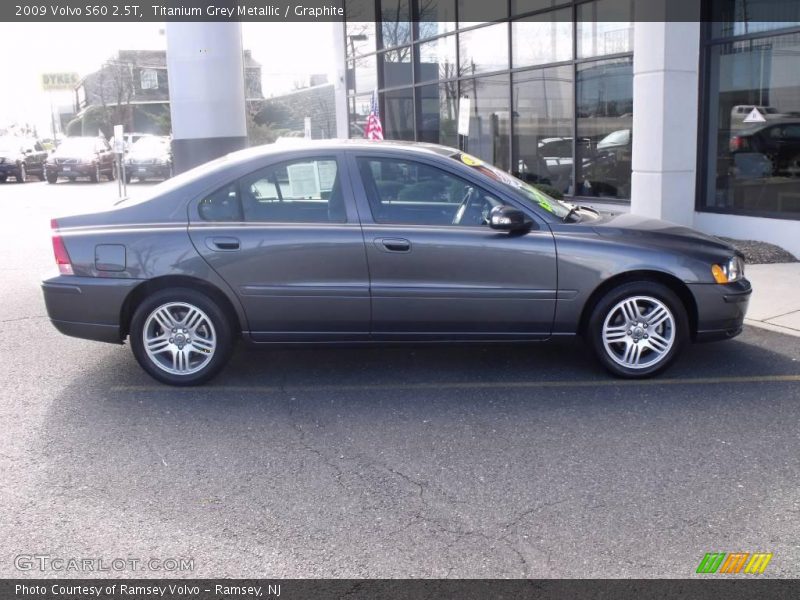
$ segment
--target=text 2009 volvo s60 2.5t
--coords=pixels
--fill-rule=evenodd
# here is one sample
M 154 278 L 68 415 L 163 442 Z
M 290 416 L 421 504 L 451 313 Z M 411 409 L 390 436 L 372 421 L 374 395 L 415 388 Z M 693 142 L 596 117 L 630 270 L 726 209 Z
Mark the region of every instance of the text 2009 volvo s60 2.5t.
M 744 277 L 742 256 L 726 243 L 682 226 L 630 214 L 604 215 L 588 208 L 562 203 L 475 157 L 442 146 L 388 142 L 330 141 L 254 148 L 225 156 L 155 187 L 149 197 L 106 211 L 53 221 L 53 245 L 60 274 L 42 283 L 48 312 L 57 330 L 72 336 L 117 343 L 128 339 L 137 360 L 152 377 L 169 384 L 184 385 L 205 382 L 222 368 L 239 337 L 253 344 L 536 341 L 582 334 L 603 366 L 619 377 L 646 377 L 664 370 L 687 343 L 730 338 L 740 333 L 752 287 Z

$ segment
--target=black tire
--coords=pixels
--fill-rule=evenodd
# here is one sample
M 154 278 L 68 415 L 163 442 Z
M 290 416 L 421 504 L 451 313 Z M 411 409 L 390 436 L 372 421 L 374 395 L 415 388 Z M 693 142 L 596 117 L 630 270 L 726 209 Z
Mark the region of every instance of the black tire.
M 113 163 L 108 175 L 108 181 L 113 181 L 115 180 L 117 175 L 116 173 L 117 169 L 116 167 L 116 163 Z
M 689 328 L 686 310 L 681 300 L 671 289 L 660 283 L 649 281 L 636 281 L 623 284 L 606 293 L 596 304 L 592 310 L 586 333 L 587 340 L 599 362 L 616 377 L 634 379 L 651 377 L 665 370 L 673 362 L 689 339 Z M 639 297 L 645 299 L 640 301 L 647 307 L 649 299 L 653 299 L 665 305 L 671 315 L 672 319 L 659 326 L 655 333 L 660 336 L 671 337 L 665 333 L 672 330 L 671 345 L 661 356 L 649 346 L 649 335 L 653 335 L 653 342 L 656 336 L 650 328 L 631 328 L 625 323 L 626 331 L 617 334 L 629 338 L 610 344 L 611 350 L 607 350 L 603 335 L 603 329 L 607 318 L 612 319 L 614 313 L 619 320 L 621 313 L 615 310 L 622 301 Z M 638 351 L 643 357 L 647 357 L 654 363 L 646 366 L 632 368 L 619 363 L 612 355 L 621 345 L 628 346 L 629 342 L 637 345 L 642 343 L 642 349 Z M 618 320 L 615 326 L 620 327 L 624 324 Z M 648 322 L 645 314 L 641 322 Z M 643 360 L 644 365 L 649 361 Z
M 132 177 L 130 173 L 126 172 L 125 179 L 126 184 L 130 184 L 132 179 Z
M 58 174 L 56 173 L 51 173 L 47 171 L 45 171 L 45 175 L 46 179 L 49 184 L 54 184 L 57 182 L 58 178 Z
M 5 183 L 7 179 L 7 176 L 5 175 L 0 175 L 0 183 Z
M 27 168 L 25 163 L 21 163 L 19 169 L 18 173 L 15 178 L 17 183 L 25 183 L 27 180 Z
M 130 334 L 130 341 L 133 354 L 143 369 L 153 378 L 168 385 L 181 386 L 199 385 L 208 381 L 222 369 L 232 355 L 234 335 L 230 320 L 217 303 L 204 293 L 190 288 L 172 288 L 156 292 L 144 300 L 137 308 L 131 321 Z M 216 344 L 211 359 L 201 368 L 195 372 L 183 375 L 169 372 L 159 365 L 149 356 L 145 347 L 144 337 L 148 319 L 155 310 L 171 303 L 183 303 L 199 309 L 210 319 L 216 338 Z
M 95 169 L 90 175 L 90 181 L 93 183 L 97 183 L 100 181 L 101 173 L 100 165 L 96 163 L 95 168 Z

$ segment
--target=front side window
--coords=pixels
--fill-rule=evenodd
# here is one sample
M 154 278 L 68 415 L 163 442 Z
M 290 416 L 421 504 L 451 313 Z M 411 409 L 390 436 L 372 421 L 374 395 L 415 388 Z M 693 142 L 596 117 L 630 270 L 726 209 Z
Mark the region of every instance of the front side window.
M 460 226 L 487 226 L 489 213 L 495 207 L 503 204 L 500 200 L 471 183 L 434 166 L 406 160 L 385 158 L 358 158 L 358 167 L 367 195 L 374 220 L 378 223 L 441 226 L 453 225 Z

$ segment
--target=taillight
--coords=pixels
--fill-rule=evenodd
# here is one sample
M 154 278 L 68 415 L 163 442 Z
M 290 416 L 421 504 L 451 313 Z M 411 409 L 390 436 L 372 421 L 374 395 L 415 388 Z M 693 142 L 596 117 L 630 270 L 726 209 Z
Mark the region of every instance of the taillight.
M 734 136 L 730 139 L 729 146 L 730 151 L 733 152 L 741 150 L 744 148 L 744 139 L 740 136 L 736 135 L 738 136 Z
M 70 259 L 65 245 L 62 238 L 58 232 L 58 224 L 56 219 L 51 219 L 52 238 L 52 242 L 55 259 L 59 269 L 59 272 L 63 275 L 72 275 L 74 274 Z

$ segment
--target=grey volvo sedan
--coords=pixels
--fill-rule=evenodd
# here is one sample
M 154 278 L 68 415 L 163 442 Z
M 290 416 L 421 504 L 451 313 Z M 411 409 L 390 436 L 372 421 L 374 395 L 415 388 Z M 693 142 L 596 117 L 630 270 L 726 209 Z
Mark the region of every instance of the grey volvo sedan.
M 720 240 L 674 224 L 633 215 L 603 215 L 591 209 L 560 202 L 508 174 L 456 149 L 424 144 L 330 140 L 294 146 L 263 146 L 228 155 L 155 186 L 150 197 L 108 211 L 53 220 L 53 247 L 60 274 L 42 283 L 48 313 L 56 329 L 68 335 L 118 344 L 128 339 L 138 363 L 154 378 L 170 385 L 202 384 L 222 369 L 238 337 L 254 344 L 434 342 L 528 342 L 581 334 L 605 368 L 620 377 L 647 377 L 664 370 L 688 342 L 728 339 L 740 333 L 752 287 L 744 277 L 742 255 Z

